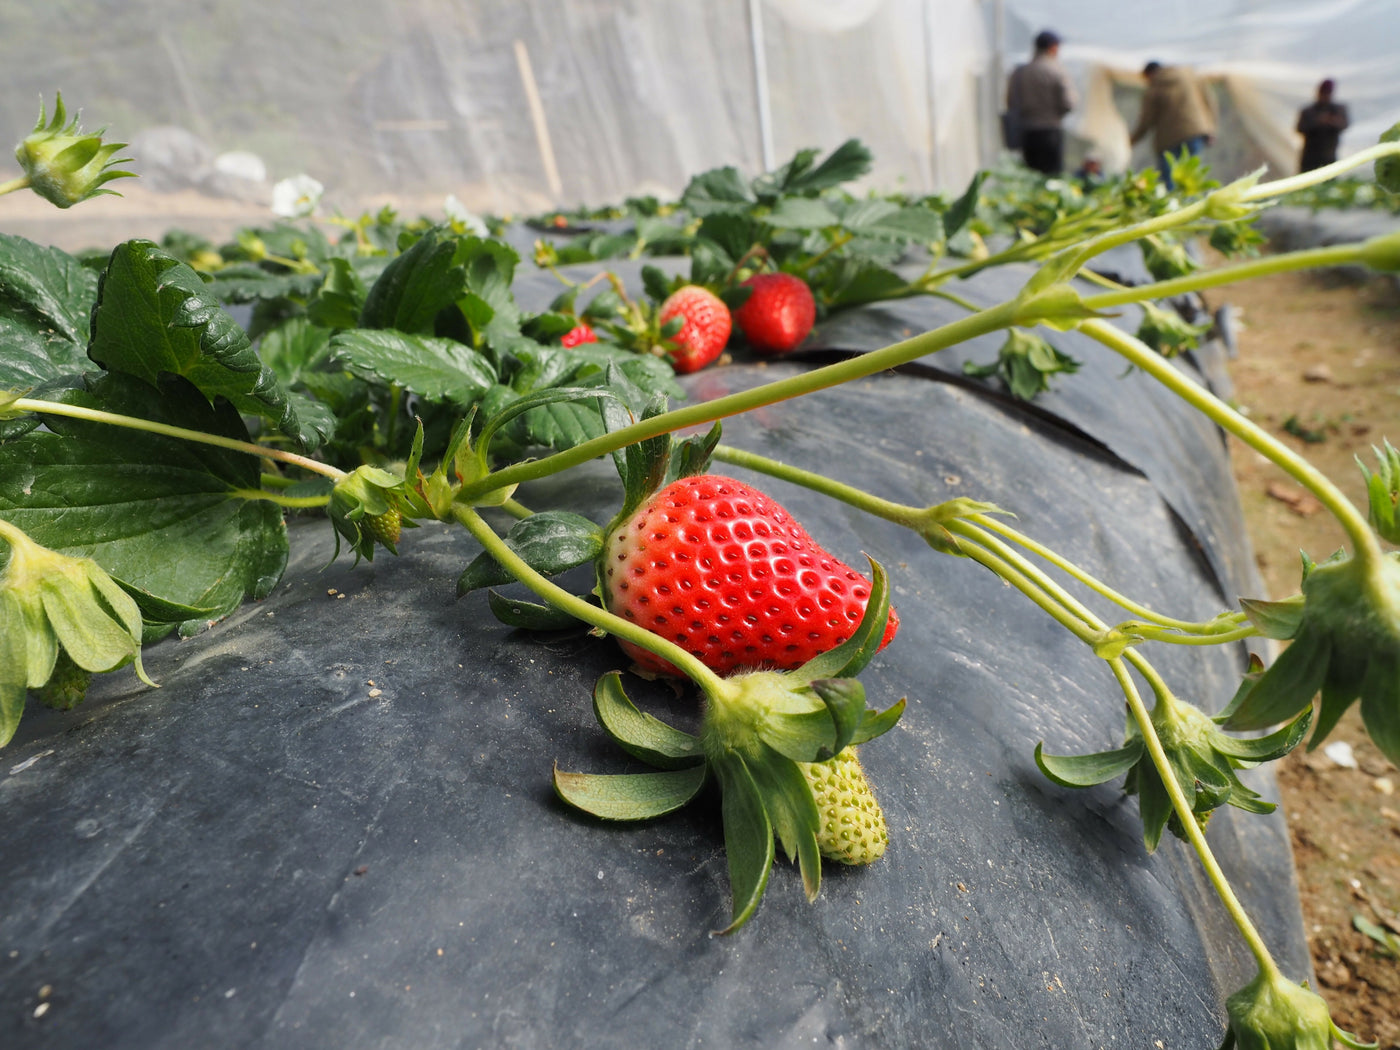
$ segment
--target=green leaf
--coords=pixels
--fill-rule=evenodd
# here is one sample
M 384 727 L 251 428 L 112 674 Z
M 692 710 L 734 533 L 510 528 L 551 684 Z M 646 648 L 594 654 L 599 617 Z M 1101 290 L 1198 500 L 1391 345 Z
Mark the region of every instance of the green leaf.
M 929 243 L 941 239 L 943 230 L 941 217 L 931 209 L 915 206 L 902 206 L 886 199 L 867 199 L 854 202 L 842 211 L 840 221 L 845 228 L 862 236 L 905 243 Z
M 555 607 L 505 596 L 492 589 L 488 594 L 488 607 L 499 622 L 512 628 L 534 631 L 558 631 L 577 627 L 580 622 L 571 615 Z
M 871 170 L 873 159 L 871 150 L 854 137 L 844 142 L 831 152 L 820 165 L 812 166 L 818 151 L 809 149 L 799 151 L 792 160 L 772 173 L 755 180 L 761 192 L 802 194 L 818 192 L 835 187 L 863 176 Z
M 312 323 L 326 329 L 357 328 L 368 296 L 368 289 L 361 274 L 346 258 L 331 258 L 328 263 L 321 286 L 307 305 L 307 316 Z
M 764 219 L 768 224 L 780 228 L 804 230 L 815 230 L 840 225 L 841 220 L 828 204 L 822 200 L 794 197 L 784 197 Z
M 1136 737 L 1119 749 L 1084 755 L 1060 756 L 1044 753 L 1043 743 L 1037 743 L 1034 755 L 1036 764 L 1048 779 L 1064 787 L 1083 788 L 1101 784 L 1127 773 L 1143 756 L 1144 746 L 1141 737 Z
M 1266 637 L 1278 640 L 1292 639 L 1301 625 L 1305 599 L 1299 594 L 1280 601 L 1239 598 L 1239 604 L 1253 625 Z
M 1290 719 L 1307 706 L 1323 684 L 1331 654 L 1331 640 L 1323 632 L 1303 630 L 1260 678 L 1223 726 L 1228 729 L 1237 730 L 1261 729 Z
M 750 188 L 735 167 L 725 167 L 711 170 L 692 177 L 681 197 L 681 204 L 694 214 L 701 217 L 724 211 L 742 211 L 757 202 Z
M 623 688 L 621 676 L 618 672 L 610 672 L 599 679 L 593 694 L 593 705 L 598 721 L 619 746 L 635 757 L 661 769 L 685 768 L 704 758 L 699 740 L 690 734 L 680 731 L 635 707 Z
M 458 242 L 453 236 L 434 229 L 423 235 L 389 264 L 368 291 L 359 321 L 362 327 L 372 329 L 391 329 L 417 335 L 432 335 L 438 314 L 450 306 L 467 290 L 467 271 L 457 261 Z
M 133 375 L 155 388 L 165 373 L 186 377 L 211 402 L 224 396 L 241 412 L 271 419 L 285 435 L 302 441 L 302 431 L 286 392 L 270 368 L 259 360 L 242 328 L 225 312 L 194 271 L 149 241 L 133 240 L 116 247 L 100 280 L 97 303 L 93 311 L 90 357 L 105 368 Z
M 617 774 L 607 775 L 565 772 L 554 766 L 553 783 L 557 795 L 565 802 L 587 813 L 606 820 L 645 820 L 661 816 L 681 808 L 697 795 L 705 782 L 707 768 L 702 764 L 683 769 L 635 774 Z
M 982 187 L 990 173 L 984 170 L 974 175 L 964 192 L 949 208 L 943 218 L 945 237 L 950 239 L 959 232 L 975 215 Z
M 304 374 L 315 371 L 321 367 L 330 355 L 329 346 L 332 332 L 327 328 L 318 326 L 303 316 L 294 316 L 265 331 L 258 343 L 258 354 L 286 386 L 291 387 L 300 382 Z
M 830 310 L 841 309 L 886 299 L 908 287 L 906 279 L 896 272 L 863 258 L 843 258 L 823 281 L 821 286 L 822 298 Z
M 732 933 L 741 928 L 752 916 L 762 898 L 775 857 L 774 831 L 755 780 L 739 755 L 730 754 L 712 764 L 722 789 L 722 814 L 731 888 L 731 923 L 717 935 Z
M 24 390 L 63 376 L 78 374 L 92 366 L 86 352 L 92 305 L 96 297 L 97 276 L 74 257 L 54 248 L 42 247 L 20 237 L 0 233 L 0 361 L 0 390 Z
M 259 463 L 252 455 L 126 429 L 118 442 L 111 427 L 48 415 L 48 431 L 37 431 L 0 446 L 0 514 L 42 545 L 70 555 L 91 557 L 139 598 L 142 592 L 178 606 L 210 610 L 200 621 L 228 614 L 248 596 L 264 597 L 278 581 L 286 565 L 287 542 L 281 509 L 269 502 L 239 498 L 233 490 L 259 488 Z M 63 401 L 245 441 L 249 436 L 237 411 L 225 403 L 212 408 L 199 391 L 179 377 L 166 377 L 158 389 L 119 372 L 90 380 L 88 390 L 66 392 Z M 187 633 L 204 624 L 185 624 Z M 156 606 L 142 609 L 149 618 Z
M 26 634 L 27 622 L 19 601 L 12 592 L 0 588 L 0 747 L 6 746 L 16 732 L 26 701 L 28 669 L 27 659 L 28 645 Z
M 460 407 L 467 407 L 475 403 L 497 379 L 488 363 L 468 346 L 450 339 L 416 335 L 390 330 L 356 329 L 335 333 L 330 342 L 330 353 L 353 373 L 363 378 L 398 385 L 428 400 L 448 402 Z
M 549 510 L 537 513 L 515 523 L 504 538 L 506 544 L 532 568 L 543 575 L 552 576 L 595 560 L 602 551 L 604 542 L 603 529 L 590 520 L 570 511 Z M 515 577 L 484 551 L 474 559 L 459 577 L 457 591 L 459 597 L 479 588 L 515 582 Z

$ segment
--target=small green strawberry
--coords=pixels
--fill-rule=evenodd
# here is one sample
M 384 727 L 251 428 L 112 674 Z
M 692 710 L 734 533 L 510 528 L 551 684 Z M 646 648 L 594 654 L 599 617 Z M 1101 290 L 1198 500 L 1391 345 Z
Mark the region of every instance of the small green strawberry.
M 402 510 L 397 506 L 391 506 L 389 511 L 365 519 L 364 525 L 379 543 L 394 552 L 401 535 L 403 517 Z
M 885 852 L 889 839 L 885 818 L 866 777 L 854 747 L 848 747 L 832 758 L 818 763 L 797 763 L 810 786 L 821 819 L 816 841 L 823 857 L 850 865 L 869 864 L 879 859 Z

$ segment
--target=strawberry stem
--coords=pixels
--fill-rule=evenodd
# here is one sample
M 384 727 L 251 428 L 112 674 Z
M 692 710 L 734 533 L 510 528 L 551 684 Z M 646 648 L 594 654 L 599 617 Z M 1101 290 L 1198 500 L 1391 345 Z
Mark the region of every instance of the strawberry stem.
M 28 398 L 18 398 L 6 407 L 14 410 L 60 416 L 125 428 L 232 450 L 296 466 L 338 480 L 347 476 L 345 472 L 328 464 L 299 455 L 259 444 L 177 427 L 157 422 L 79 406 Z
M 1273 255 L 1149 284 L 1123 288 L 1110 292 L 1084 297 L 1081 302 L 1090 310 L 1101 310 L 1120 305 L 1168 298 L 1253 278 L 1296 270 L 1365 262 L 1365 243 L 1350 243 Z
M 1023 546 L 1130 613 L 1166 630 L 1156 639 L 1177 644 L 1220 644 L 1257 634 L 1243 613 L 1235 613 L 1204 622 L 1183 621 L 1159 614 L 1129 599 L 1065 558 L 988 515 L 972 514 L 967 520 Z M 919 508 L 891 502 L 841 482 L 743 449 L 721 444 L 712 452 L 715 460 L 755 471 L 808 488 L 888 521 L 924 534 L 932 521 L 958 532 L 937 515 L 938 506 Z M 1204 636 L 1200 638 L 1184 638 L 1172 632 Z M 981 542 L 979 535 L 970 535 L 976 542 Z
M 1138 339 L 1103 321 L 1092 320 L 1082 323 L 1080 329 L 1146 372 L 1207 417 L 1276 464 L 1311 492 L 1332 513 L 1352 541 L 1357 557 L 1370 565 L 1376 565 L 1384 555 L 1367 519 L 1334 483 L 1302 457 L 1190 379 Z
M 646 649 L 680 669 L 713 698 L 727 698 L 733 693 L 728 685 L 691 653 L 666 639 L 584 600 L 553 583 L 530 566 L 491 528 L 475 509 L 461 503 L 454 503 L 453 514 L 475 539 L 503 568 L 547 603 L 604 632 L 624 639 Z
M 507 466 L 463 487 L 461 498 L 469 500 L 499 488 L 547 477 L 638 442 L 690 426 L 704 424 L 828 388 L 904 364 L 934 352 L 1012 324 L 1016 306 L 1012 303 L 1003 303 L 978 313 L 873 352 L 737 393 L 679 408 L 638 422 L 541 459 Z
M 1182 789 L 1148 712 L 1122 658 L 1107 661 L 1125 696 L 1129 710 L 1140 731 L 1147 751 L 1160 776 L 1179 821 L 1207 876 L 1261 970 L 1277 974 L 1279 970 L 1265 942 L 1238 898 L 1210 848 L 1203 831 Z

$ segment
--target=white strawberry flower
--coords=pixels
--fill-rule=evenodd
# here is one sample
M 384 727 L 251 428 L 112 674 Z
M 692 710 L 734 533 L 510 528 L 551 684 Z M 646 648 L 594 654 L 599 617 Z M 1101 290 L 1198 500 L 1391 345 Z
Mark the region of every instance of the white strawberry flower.
M 320 182 L 306 174 L 300 174 L 280 181 L 273 187 L 272 202 L 272 211 L 279 217 L 291 219 L 303 218 L 314 214 L 318 207 L 325 188 Z
M 489 231 L 484 221 L 477 215 L 469 209 L 454 195 L 449 194 L 444 201 L 444 212 L 449 221 L 456 227 L 462 227 L 464 231 L 473 235 L 483 237 L 488 235 Z

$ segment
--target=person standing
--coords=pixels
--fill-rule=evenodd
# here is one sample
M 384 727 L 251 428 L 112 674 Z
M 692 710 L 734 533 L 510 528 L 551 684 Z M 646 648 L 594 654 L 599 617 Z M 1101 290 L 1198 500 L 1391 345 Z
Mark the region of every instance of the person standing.
M 1027 166 L 1046 175 L 1059 175 L 1063 169 L 1063 119 L 1075 106 L 1076 98 L 1068 78 L 1057 60 L 1061 40 L 1055 32 L 1046 30 L 1036 35 L 1032 60 L 1018 67 L 1009 78 L 1007 92 L 1007 110 L 1019 127 L 1022 156 Z
M 1300 110 L 1296 130 L 1304 137 L 1299 166 L 1300 172 L 1310 171 L 1336 161 L 1340 135 L 1350 124 L 1346 106 L 1333 100 L 1335 81 L 1329 78 L 1318 84 L 1316 101 Z
M 1150 133 L 1153 137 L 1153 147 L 1164 185 L 1172 187 L 1170 156 L 1184 152 L 1198 156 L 1204 147 L 1213 143 L 1217 122 L 1214 100 L 1193 72 L 1186 67 L 1169 67 L 1152 60 L 1143 69 L 1147 84 L 1137 123 L 1131 134 L 1131 143 L 1135 144 Z

